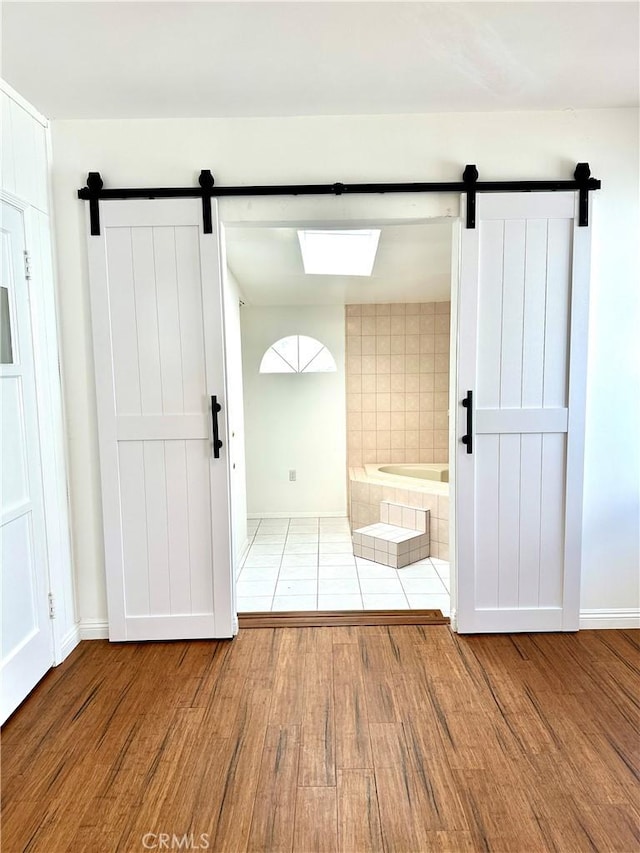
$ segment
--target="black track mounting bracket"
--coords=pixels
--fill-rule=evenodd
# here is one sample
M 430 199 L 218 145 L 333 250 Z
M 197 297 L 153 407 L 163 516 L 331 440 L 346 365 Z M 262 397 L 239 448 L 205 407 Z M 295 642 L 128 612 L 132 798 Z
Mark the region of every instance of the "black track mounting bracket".
M 478 180 L 479 174 L 476 166 L 472 164 L 467 164 L 463 173 L 463 181 L 465 186 L 466 200 L 466 229 L 474 229 L 476 224 L 476 185 Z
M 588 227 L 589 221 L 589 190 L 593 189 L 590 168 L 588 163 L 578 163 L 574 172 L 574 177 L 579 186 L 578 191 L 579 194 L 578 199 L 578 225 L 582 227 Z M 601 183 L 597 180 L 598 188 Z
M 100 236 L 100 222 L 99 199 L 126 199 L 130 198 L 147 199 L 189 197 L 202 199 L 203 229 L 204 234 L 212 234 L 212 216 L 211 199 L 217 194 L 214 188 L 214 178 L 210 170 L 201 170 L 198 180 L 199 187 L 175 188 L 156 188 L 104 189 L 104 184 L 100 172 L 88 172 L 86 186 L 78 191 L 78 199 L 89 200 L 90 224 L 90 232 L 92 236 Z

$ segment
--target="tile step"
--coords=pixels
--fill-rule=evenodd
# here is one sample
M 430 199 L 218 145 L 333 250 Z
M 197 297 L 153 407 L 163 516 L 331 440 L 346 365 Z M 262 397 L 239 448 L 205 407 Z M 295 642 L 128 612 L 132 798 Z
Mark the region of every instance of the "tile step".
M 400 568 L 429 556 L 430 547 L 429 533 L 418 530 L 382 523 L 378 523 L 355 530 L 353 534 L 354 555 L 386 565 Z

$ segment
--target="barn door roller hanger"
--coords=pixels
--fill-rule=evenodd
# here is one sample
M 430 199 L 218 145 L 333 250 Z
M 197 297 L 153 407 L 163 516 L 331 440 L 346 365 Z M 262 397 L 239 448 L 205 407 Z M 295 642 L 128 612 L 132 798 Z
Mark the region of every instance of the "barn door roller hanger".
M 460 182 L 374 183 L 295 184 L 289 185 L 216 187 L 211 170 L 201 170 L 197 187 L 169 188 L 135 188 L 105 189 L 100 172 L 89 172 L 86 186 L 78 190 L 78 198 L 89 201 L 91 235 L 100 235 L 99 201 L 105 199 L 201 198 L 202 202 L 204 233 L 212 233 L 211 199 L 220 197 L 308 195 L 378 194 L 391 193 L 466 193 L 466 228 L 476 228 L 476 194 L 486 192 L 526 192 L 579 191 L 579 226 L 588 226 L 588 192 L 601 189 L 601 181 L 591 177 L 589 163 L 577 163 L 572 180 L 522 181 L 478 181 L 479 175 L 476 165 L 466 165 Z

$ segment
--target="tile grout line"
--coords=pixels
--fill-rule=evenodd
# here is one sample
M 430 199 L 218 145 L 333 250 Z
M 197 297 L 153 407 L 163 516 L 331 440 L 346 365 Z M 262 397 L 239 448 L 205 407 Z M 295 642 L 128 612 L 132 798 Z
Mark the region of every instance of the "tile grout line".
M 259 525 L 254 532 L 254 533 L 249 536 L 249 532 L 247 530 L 247 538 L 250 539 L 249 544 L 241 564 L 240 569 L 236 578 L 236 583 L 238 582 L 243 571 L 245 567 L 246 561 L 252 546 L 253 546 Z
M 276 594 L 280 578 L 280 574 L 284 557 L 287 542 L 289 535 L 289 531 L 291 527 L 291 518 L 287 518 L 287 529 L 285 533 L 283 548 L 280 557 L 280 561 L 273 590 L 269 612 L 274 612 L 274 607 Z
M 274 606 L 278 583 L 280 582 L 280 573 L 283 566 L 284 557 L 286 553 L 287 542 L 291 533 L 295 530 L 295 526 L 292 526 L 292 519 L 290 516 L 287 520 L 287 531 L 285 537 L 285 541 L 282 554 L 275 587 L 271 605 L 271 612 L 275 612 L 273 609 Z M 318 541 L 316 551 L 316 563 L 318 558 L 319 540 L 319 519 L 318 522 Z M 317 609 L 317 591 L 316 594 L 316 604 L 315 609 Z M 307 525 L 299 525 L 303 527 Z M 317 588 L 317 582 L 316 584 L 316 590 Z
M 349 539 L 351 544 L 351 553 L 347 552 L 339 552 L 334 555 L 344 560 L 345 566 L 347 562 L 347 553 L 348 553 L 353 562 L 353 566 L 356 570 L 356 579 L 357 577 L 357 567 L 355 564 L 355 555 L 353 552 L 353 541 L 351 532 L 349 527 L 348 533 L 345 533 L 345 538 Z M 319 575 L 320 567 L 318 562 L 318 597 L 320 594 L 320 579 Z M 337 535 L 339 531 L 327 531 L 328 535 Z M 338 593 L 322 593 L 326 595 L 341 595 Z M 361 607 L 362 607 L 362 593 L 359 594 Z M 330 580 L 339 580 L 339 578 L 336 579 L 332 578 L 326 578 L 325 581 Z M 349 593 L 342 593 L 342 595 L 346 595 Z M 358 580 L 358 587 L 360 590 L 359 582 Z M 319 606 L 319 597 L 318 599 L 318 608 Z M 326 542 L 330 545 L 332 543 Z M 328 553 L 327 556 L 331 556 Z M 325 567 L 329 568 L 330 566 Z
M 247 554 L 247 559 L 251 548 L 255 544 L 255 539 L 257 535 L 259 535 L 264 519 L 260 519 L 252 540 L 249 550 Z M 278 571 L 276 575 L 276 579 L 274 585 L 273 593 L 269 596 L 271 599 L 270 607 L 268 612 L 272 612 L 273 603 L 275 595 L 275 590 L 276 588 L 280 570 L 280 566 L 278 566 Z M 280 565 L 282 562 L 282 558 L 284 551 L 284 545 L 283 547 L 283 551 L 280 557 Z M 286 519 L 287 523 L 287 531 L 289 524 L 289 519 Z M 285 531 L 285 543 L 288 534 Z M 267 531 L 269 527 L 265 527 L 264 530 Z M 265 534 L 263 535 L 273 535 L 271 534 Z M 263 556 L 269 556 L 268 554 Z M 246 558 L 245 561 L 246 564 Z
M 354 562 L 356 570 L 356 578 L 357 578 L 360 597 L 362 608 L 364 611 L 364 597 L 361 584 L 360 572 L 360 568 L 358 564 L 357 559 L 354 552 Z M 353 542 L 353 533 L 352 536 L 352 544 Z

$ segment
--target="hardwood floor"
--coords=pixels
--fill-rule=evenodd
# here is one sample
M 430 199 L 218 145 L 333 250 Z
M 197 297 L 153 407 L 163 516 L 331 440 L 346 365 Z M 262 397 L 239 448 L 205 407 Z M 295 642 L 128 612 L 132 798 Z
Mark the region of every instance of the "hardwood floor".
M 527 851 L 635 851 L 640 850 L 638 780 L 638 632 L 587 631 L 576 634 L 457 637 L 446 627 L 411 626 L 244 629 L 235 641 L 134 644 L 82 643 L 65 663 L 50 673 L 4 727 L 2 737 L 3 851 L 103 852 L 169 849 L 227 851 L 344 851 L 351 853 L 370 851 Z

